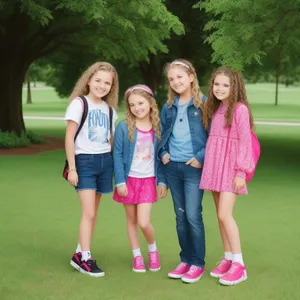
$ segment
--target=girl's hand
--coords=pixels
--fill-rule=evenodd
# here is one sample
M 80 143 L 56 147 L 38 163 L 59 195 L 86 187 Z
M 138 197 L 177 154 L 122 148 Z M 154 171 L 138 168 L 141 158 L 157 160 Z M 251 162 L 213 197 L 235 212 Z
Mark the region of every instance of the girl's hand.
M 67 178 L 69 183 L 73 186 L 76 187 L 78 184 L 78 175 L 76 170 L 71 170 L 70 172 L 69 170 L 68 176 Z
M 234 191 L 237 193 L 246 186 L 246 182 L 245 179 L 236 176 L 234 179 L 233 184 Z
M 167 153 L 163 155 L 165 156 L 162 157 L 162 161 L 165 166 L 170 160 L 170 155 L 171 154 Z
M 126 184 L 124 184 L 117 187 L 118 196 L 119 195 L 121 197 L 127 197 L 128 193 Z
M 202 168 L 202 166 L 193 156 L 193 158 L 189 160 L 186 164 L 187 165 L 189 165 L 195 168 Z
M 168 191 L 166 187 L 167 186 L 161 185 L 158 186 L 159 194 L 159 198 L 165 198 L 167 194 L 167 190 Z

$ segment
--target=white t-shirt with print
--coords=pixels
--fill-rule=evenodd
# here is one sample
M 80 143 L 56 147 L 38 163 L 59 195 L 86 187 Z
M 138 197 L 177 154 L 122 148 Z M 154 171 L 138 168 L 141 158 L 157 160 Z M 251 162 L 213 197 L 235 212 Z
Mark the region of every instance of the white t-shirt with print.
M 87 117 L 79 134 L 75 142 L 75 154 L 99 154 L 106 153 L 111 151 L 111 146 L 109 142 L 110 136 L 109 108 L 109 107 L 105 101 L 102 101 L 101 104 L 96 104 L 86 97 L 88 104 L 88 112 Z M 64 120 L 66 121 L 71 120 L 75 122 L 79 125 L 83 114 L 83 101 L 79 98 L 75 98 L 69 105 L 66 112 Z M 112 121 L 113 133 L 115 129 L 114 124 L 117 118 L 116 112 L 113 108 L 113 119 Z
M 133 158 L 129 174 L 130 177 L 141 178 L 155 177 L 154 162 L 154 130 L 152 129 L 148 131 L 144 131 L 137 129 L 137 139 L 135 147 L 134 152 Z

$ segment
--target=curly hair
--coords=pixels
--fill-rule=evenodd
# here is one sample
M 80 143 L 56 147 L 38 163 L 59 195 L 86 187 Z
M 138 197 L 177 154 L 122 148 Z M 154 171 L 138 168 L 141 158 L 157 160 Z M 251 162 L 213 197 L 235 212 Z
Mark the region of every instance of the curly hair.
M 117 108 L 119 88 L 119 84 L 118 75 L 116 70 L 110 63 L 104 62 L 96 62 L 87 69 L 81 76 L 77 82 L 69 98 L 70 101 L 79 96 L 86 95 L 89 93 L 89 87 L 88 83 L 92 77 L 96 72 L 101 71 L 111 72 L 113 76 L 113 80 L 111 88 L 109 93 L 105 96 L 103 100 L 105 100 L 108 105 L 116 109 Z
M 164 71 L 166 78 L 167 78 L 168 73 L 171 68 L 179 68 L 185 71 L 188 75 L 192 74 L 194 75 L 194 79 L 192 83 L 191 84 L 191 91 L 193 99 L 193 103 L 196 108 L 200 108 L 201 112 L 203 109 L 203 104 L 202 100 L 203 94 L 200 89 L 197 76 L 195 69 L 192 64 L 192 63 L 187 60 L 183 59 L 177 59 L 169 63 L 168 62 L 165 66 Z M 175 98 L 175 97 L 179 95 L 171 88 L 169 82 L 168 83 L 168 97 L 167 104 L 169 108 L 171 107 Z
M 213 91 L 214 81 L 217 75 L 223 75 L 229 78 L 230 84 L 230 91 L 227 111 L 225 115 L 226 121 L 226 125 L 229 126 L 231 125 L 235 108 L 238 102 L 243 104 L 247 106 L 249 113 L 250 127 L 253 132 L 255 129 L 252 113 L 249 105 L 243 76 L 241 72 L 234 72 L 231 68 L 225 67 L 220 67 L 213 73 L 210 79 L 208 93 L 208 97 L 205 103 L 203 111 L 203 124 L 206 130 L 209 126 L 209 122 L 212 118 L 218 109 L 221 103 L 221 101 L 214 96 Z
M 131 142 L 133 142 L 134 138 L 134 132 L 136 128 L 136 118 L 132 113 L 130 109 L 129 102 L 129 98 L 131 94 L 139 95 L 145 98 L 150 104 L 150 119 L 158 141 L 162 140 L 161 139 L 160 123 L 159 112 L 155 98 L 145 91 L 138 89 L 133 90 L 133 91 L 126 93 L 125 98 L 125 102 L 126 112 L 125 121 L 128 126 L 128 137 Z

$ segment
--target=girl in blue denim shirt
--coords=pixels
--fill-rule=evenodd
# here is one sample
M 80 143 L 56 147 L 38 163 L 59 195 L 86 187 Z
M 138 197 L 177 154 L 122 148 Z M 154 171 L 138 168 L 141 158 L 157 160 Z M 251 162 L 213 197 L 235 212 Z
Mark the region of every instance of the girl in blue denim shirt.
M 168 82 L 168 101 L 163 107 L 161 114 L 162 132 L 162 140 L 159 146 L 159 156 L 163 163 L 167 180 L 171 191 L 176 219 L 176 226 L 178 238 L 181 250 L 180 255 L 181 262 L 175 269 L 168 273 L 169 278 L 181 278 L 183 282 L 190 283 L 198 281 L 204 273 L 205 257 L 205 238 L 204 227 L 202 217 L 202 204 L 203 190 L 198 189 L 202 172 L 207 134 L 202 123 L 202 110 L 203 102 L 206 98 L 201 92 L 198 83 L 197 75 L 193 66 L 189 61 L 181 59 L 177 59 L 169 64 L 165 67 L 165 72 Z
M 118 79 L 118 75 L 114 67 L 110 64 L 106 62 L 97 62 L 88 68 L 82 75 L 78 81 L 70 97 L 71 101 L 67 109 L 65 117 L 67 124 L 65 142 L 67 159 L 69 165 L 68 182 L 75 187 L 80 201 L 82 211 L 82 215 L 79 228 L 78 246 L 70 262 L 73 267 L 82 273 L 95 277 L 100 277 L 104 276 L 104 271 L 96 265 L 96 261 L 92 258 L 90 249 L 92 236 L 95 228 L 98 208 L 102 194 L 108 193 L 112 192 L 112 182 L 113 166 L 110 141 L 111 133 L 114 129 L 113 125 L 116 118 L 116 113 L 113 108 L 112 119 L 110 123 L 110 110 L 109 106 L 116 108 L 118 100 L 118 92 L 119 88 Z M 79 133 L 75 141 L 74 138 L 80 123 L 84 114 L 84 101 L 79 97 L 83 95 L 86 99 L 88 108 L 87 116 Z
M 114 200 L 123 204 L 125 209 L 127 220 L 127 229 L 129 241 L 133 252 L 133 259 L 132 264 L 134 272 L 145 272 L 146 270 L 143 257 L 141 253 L 139 241 L 138 226 L 140 227 L 148 243 L 149 271 L 158 271 L 160 268 L 160 260 L 156 245 L 154 229 L 150 221 L 152 204 L 157 201 L 156 184 L 159 184 L 159 191 L 161 199 L 166 196 L 167 190 L 163 172 L 160 171 L 162 165 L 158 159 L 157 154 L 157 149 L 158 141 L 161 139 L 159 113 L 153 93 L 151 89 L 144 85 L 135 85 L 127 90 L 125 94 L 126 112 L 126 116 L 125 121 L 121 121 L 117 126 L 114 139 L 114 167 L 116 187 L 113 198 Z

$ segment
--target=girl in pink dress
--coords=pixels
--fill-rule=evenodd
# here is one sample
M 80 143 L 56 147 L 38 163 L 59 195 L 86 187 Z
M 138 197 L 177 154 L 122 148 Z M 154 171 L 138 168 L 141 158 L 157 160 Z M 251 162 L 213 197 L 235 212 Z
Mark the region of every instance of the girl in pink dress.
M 238 194 L 247 194 L 246 178 L 246 174 L 254 170 L 255 167 L 252 155 L 251 140 L 251 134 L 250 129 L 254 130 L 253 119 L 248 102 L 242 73 L 233 71 L 229 68 L 221 67 L 211 77 L 208 94 L 208 98 L 204 106 L 203 122 L 205 128 L 210 130 L 209 136 L 206 147 L 205 158 L 200 186 L 200 189 L 212 191 L 217 213 L 220 231 L 225 254 L 221 261 L 215 269 L 209 274 L 213 277 L 219 278 L 219 282 L 224 285 L 232 285 L 237 284 L 247 279 L 247 272 L 242 257 L 239 233 L 238 227 L 233 217 L 232 212 Z

